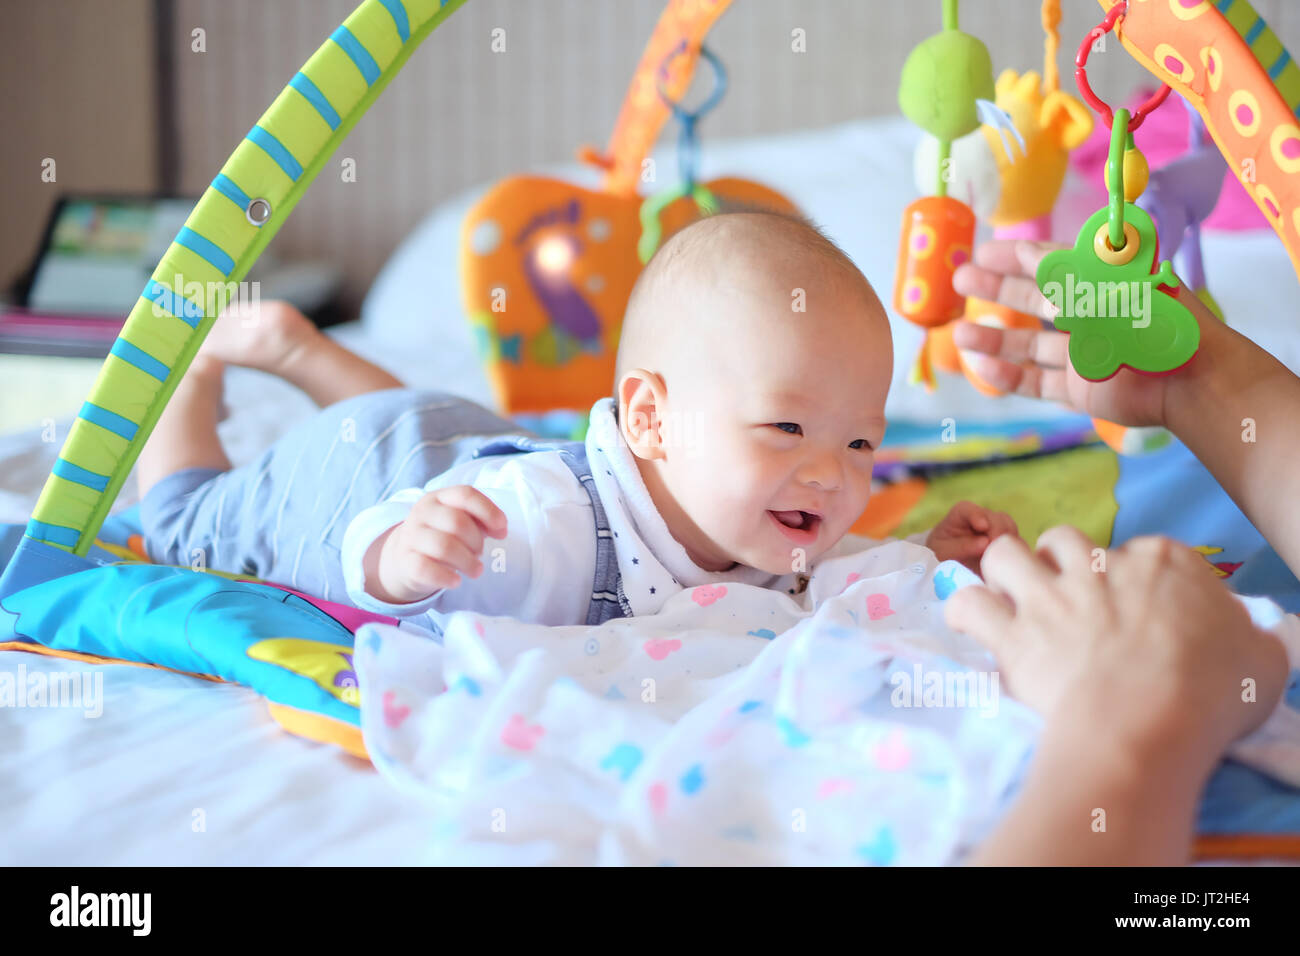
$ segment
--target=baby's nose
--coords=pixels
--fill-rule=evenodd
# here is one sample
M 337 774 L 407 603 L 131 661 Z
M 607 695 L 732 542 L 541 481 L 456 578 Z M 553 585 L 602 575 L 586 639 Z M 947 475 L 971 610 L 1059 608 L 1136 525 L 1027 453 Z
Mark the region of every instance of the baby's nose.
M 807 484 L 815 484 L 825 491 L 834 491 L 840 488 L 843 477 L 843 473 L 841 465 L 834 455 L 823 455 L 806 463 L 802 469 L 801 480 Z

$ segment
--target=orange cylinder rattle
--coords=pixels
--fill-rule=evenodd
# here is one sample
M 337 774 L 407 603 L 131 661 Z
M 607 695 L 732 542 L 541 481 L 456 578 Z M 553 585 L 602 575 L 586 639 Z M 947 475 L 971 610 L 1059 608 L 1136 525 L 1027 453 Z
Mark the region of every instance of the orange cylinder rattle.
M 970 259 L 976 224 L 974 213 L 964 202 L 947 196 L 928 196 L 914 201 L 904 212 L 900 241 L 894 297 L 894 309 L 909 321 L 926 328 L 941 326 L 963 315 L 966 300 L 952 289 L 952 276 L 956 269 Z

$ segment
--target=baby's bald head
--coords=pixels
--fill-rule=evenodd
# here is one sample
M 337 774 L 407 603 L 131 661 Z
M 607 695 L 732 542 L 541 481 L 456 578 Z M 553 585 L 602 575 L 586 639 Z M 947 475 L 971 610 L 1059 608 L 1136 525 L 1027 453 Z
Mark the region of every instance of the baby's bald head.
M 869 329 L 889 342 L 888 318 L 870 284 L 847 255 L 807 219 L 781 212 L 750 211 L 711 215 L 683 229 L 670 238 L 645 266 L 631 293 L 620 336 L 613 393 L 616 407 L 621 404 L 620 385 L 628 372 L 639 367 L 681 381 L 725 375 L 726 357 L 734 358 L 749 345 L 786 338 L 794 331 L 808 349 L 843 338 L 832 331 Z M 830 354 L 826 361 L 849 361 L 851 356 Z

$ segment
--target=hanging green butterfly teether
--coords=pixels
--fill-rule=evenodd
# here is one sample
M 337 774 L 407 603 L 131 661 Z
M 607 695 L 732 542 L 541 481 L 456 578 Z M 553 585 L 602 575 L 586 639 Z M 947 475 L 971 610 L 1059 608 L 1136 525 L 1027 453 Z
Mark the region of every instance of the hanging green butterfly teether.
M 1179 283 L 1168 261 L 1156 264 L 1159 240 L 1151 217 L 1133 202 L 1145 187 L 1144 164 L 1131 139 L 1128 110 L 1115 110 L 1106 176 L 1111 201 L 1085 222 L 1072 249 L 1050 253 L 1041 261 L 1035 277 L 1039 289 L 1058 311 L 1055 327 L 1069 333 L 1069 358 L 1080 376 L 1095 382 L 1109 378 L 1123 366 L 1151 375 L 1174 371 L 1190 360 L 1199 346 L 1199 326 L 1189 309 L 1160 287 L 1176 289 Z M 1129 191 L 1125 191 L 1125 157 L 1131 163 Z

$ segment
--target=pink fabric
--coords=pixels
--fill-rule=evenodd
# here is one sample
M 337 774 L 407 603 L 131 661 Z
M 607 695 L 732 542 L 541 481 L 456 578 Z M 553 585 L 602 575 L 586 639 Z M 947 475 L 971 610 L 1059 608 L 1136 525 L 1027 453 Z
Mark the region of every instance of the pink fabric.
M 1190 124 L 1188 110 L 1175 93 L 1165 103 L 1150 114 L 1134 134 L 1135 143 L 1144 155 L 1150 168 L 1154 170 L 1185 153 L 1188 149 Z M 1225 172 L 1225 180 L 1219 202 L 1203 224 L 1204 228 L 1225 231 L 1239 231 L 1269 228 L 1269 224 L 1231 170 Z M 1107 201 L 1103 170 L 1109 149 L 1110 131 L 1098 122 L 1090 138 L 1070 155 L 1070 164 L 1094 189 L 1090 198 L 1094 211 Z M 1154 92 L 1153 88 L 1140 89 L 1123 105 L 1132 112 Z
M 399 620 L 393 617 L 365 611 L 350 605 L 335 603 L 294 589 L 284 585 L 266 582 L 272 586 L 293 594 L 305 600 L 336 620 L 354 634 L 363 623 L 382 623 L 396 626 L 400 624 Z

